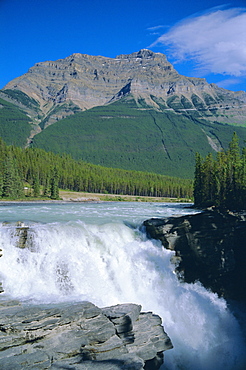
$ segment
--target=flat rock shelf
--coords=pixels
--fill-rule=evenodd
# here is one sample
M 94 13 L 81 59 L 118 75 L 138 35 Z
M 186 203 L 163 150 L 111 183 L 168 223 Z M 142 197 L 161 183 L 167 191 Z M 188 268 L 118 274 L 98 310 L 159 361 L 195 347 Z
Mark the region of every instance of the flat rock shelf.
M 123 369 L 128 370 L 159 369 L 163 362 L 163 352 L 173 347 L 170 339 L 163 329 L 160 317 L 150 312 L 141 312 L 141 306 L 134 304 L 122 304 L 104 308 L 100 308 L 89 302 L 46 305 L 27 305 L 15 300 L 0 300 L 0 361 L 2 370 L 41 369 L 59 369 L 88 370 L 92 369 L 109 370 Z

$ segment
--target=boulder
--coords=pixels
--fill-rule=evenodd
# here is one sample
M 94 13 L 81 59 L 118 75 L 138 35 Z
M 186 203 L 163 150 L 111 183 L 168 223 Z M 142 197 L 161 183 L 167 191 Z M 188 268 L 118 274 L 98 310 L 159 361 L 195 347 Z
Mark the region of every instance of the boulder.
M 1 369 L 5 370 L 34 369 L 71 369 L 75 370 L 86 369 L 114 370 L 123 369 L 127 370 L 158 369 L 163 362 L 163 351 L 173 348 L 169 336 L 164 332 L 160 317 L 150 312 L 145 313 L 141 312 L 141 306 L 134 304 L 125 304 L 108 307 L 102 309 L 89 302 L 54 305 L 24 305 L 17 301 L 0 301 L 0 357 Z
M 175 256 L 173 260 L 176 264 L 176 271 L 180 279 L 190 283 L 198 280 L 207 288 L 226 298 L 241 300 L 246 301 L 246 272 L 245 268 L 246 250 L 246 216 L 242 213 L 223 212 L 217 209 L 209 209 L 199 213 L 185 216 L 146 220 L 144 224 L 148 236 L 152 238 L 161 240 L 164 247 L 175 251 Z

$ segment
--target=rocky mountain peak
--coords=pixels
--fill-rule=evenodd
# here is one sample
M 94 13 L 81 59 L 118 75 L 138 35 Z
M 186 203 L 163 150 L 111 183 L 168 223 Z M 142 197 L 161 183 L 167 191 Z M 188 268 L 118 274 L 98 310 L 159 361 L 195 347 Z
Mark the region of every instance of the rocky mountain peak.
M 116 59 L 134 59 L 138 58 L 145 59 L 149 59 L 153 58 L 157 55 L 161 55 L 166 59 L 165 55 L 160 53 L 154 53 L 153 51 L 146 49 L 141 49 L 140 51 L 131 53 L 132 54 L 122 54 L 117 56 Z
M 43 115 L 42 120 L 46 118 L 46 124 L 50 124 L 73 113 L 77 109 L 84 110 L 107 104 L 131 94 L 136 101 L 141 100 L 158 110 L 164 107 L 169 110 L 180 111 L 192 110 L 209 111 L 208 116 L 213 118 L 211 114 L 211 109 L 216 110 L 220 109 L 224 118 L 228 112 L 224 116 L 222 110 L 241 107 L 243 96 L 236 94 L 207 83 L 205 79 L 191 78 L 180 75 L 173 67 L 164 54 L 145 49 L 129 54 L 122 54 L 114 58 L 75 53 L 63 59 L 38 63 L 31 67 L 27 73 L 9 82 L 4 89 L 17 90 L 23 92 L 38 102 Z M 244 111 L 237 120 L 241 122 Z M 54 110 L 56 114 L 50 114 Z
M 111 58 L 100 56 L 92 56 L 84 54 L 75 53 L 63 59 L 59 59 L 55 61 L 48 61 L 37 63 L 25 74 L 9 82 L 4 89 L 13 89 L 22 91 L 36 100 L 40 103 L 41 109 L 49 111 L 55 105 L 71 101 L 82 110 L 109 103 L 115 96 L 122 97 L 121 91 L 125 91 L 130 81 L 133 81 L 131 92 L 137 91 L 137 95 L 141 95 L 141 91 L 145 94 L 147 88 L 147 96 L 152 89 L 158 90 L 159 80 L 170 79 L 170 73 L 176 81 L 178 74 L 173 68 L 164 55 L 159 53 L 155 53 L 146 49 L 139 50 L 141 51 L 126 55 L 123 54 L 115 58 Z

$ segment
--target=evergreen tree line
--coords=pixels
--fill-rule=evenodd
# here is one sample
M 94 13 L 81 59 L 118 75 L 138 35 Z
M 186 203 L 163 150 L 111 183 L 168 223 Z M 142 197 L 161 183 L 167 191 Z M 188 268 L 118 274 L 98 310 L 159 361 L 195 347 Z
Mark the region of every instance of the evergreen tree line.
M 25 149 L 13 146 L 7 146 L 0 138 L 0 157 L 1 161 L 0 174 L 0 196 L 3 198 L 22 198 L 24 195 L 24 185 L 25 183 L 31 186 L 30 194 L 36 197 L 40 195 L 54 199 L 59 199 L 59 189 L 97 193 L 124 194 L 140 196 L 172 197 L 183 198 L 191 198 L 193 193 L 193 180 L 181 179 L 150 173 L 109 168 L 74 160 L 69 154 L 59 155 L 36 148 L 29 148 Z
M 194 185 L 194 204 L 198 207 L 202 207 L 215 206 L 232 210 L 236 210 L 245 209 L 246 203 L 246 147 L 241 151 L 239 145 L 239 140 L 235 132 L 226 151 L 218 152 L 215 160 L 211 154 L 209 154 L 203 159 L 199 153 L 196 154 L 196 159 Z

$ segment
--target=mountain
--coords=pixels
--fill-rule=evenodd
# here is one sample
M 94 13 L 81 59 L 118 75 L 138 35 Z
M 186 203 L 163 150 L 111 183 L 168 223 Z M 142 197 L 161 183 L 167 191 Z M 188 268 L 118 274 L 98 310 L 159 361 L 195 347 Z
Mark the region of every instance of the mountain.
M 109 58 L 101 56 L 92 56 L 76 53 L 64 59 L 37 63 L 25 74 L 9 82 L 0 93 L 0 98 L 25 114 L 29 121 L 29 133 L 26 137 L 27 143 L 48 150 L 71 153 L 76 159 L 83 159 L 87 161 L 108 166 L 147 171 L 186 177 L 193 176 L 194 152 L 199 151 L 203 154 L 220 150 L 226 147 L 235 130 L 243 141 L 246 137 L 246 92 L 234 92 L 220 88 L 214 84 L 208 84 L 205 79 L 185 77 L 179 74 L 168 61 L 165 55 L 145 49 L 128 55 L 120 55 L 115 58 Z

